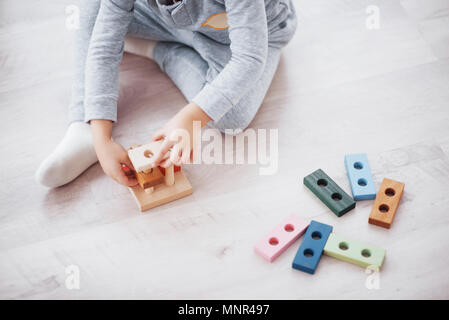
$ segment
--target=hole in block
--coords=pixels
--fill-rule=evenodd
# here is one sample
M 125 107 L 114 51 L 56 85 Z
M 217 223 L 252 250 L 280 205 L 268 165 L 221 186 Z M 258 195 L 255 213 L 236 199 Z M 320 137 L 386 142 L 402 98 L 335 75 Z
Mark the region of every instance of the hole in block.
M 321 187 L 326 187 L 328 184 L 327 180 L 323 179 L 319 179 L 317 182 L 317 185 Z
M 150 158 L 154 155 L 152 151 L 148 150 L 146 150 L 144 151 L 144 155 L 146 158 Z
M 331 197 L 332 197 L 333 200 L 338 201 L 342 200 L 342 195 L 339 193 L 333 193 Z
M 383 213 L 387 213 L 389 210 L 389 206 L 385 204 L 381 204 L 379 207 L 379 211 Z
M 368 184 L 367 183 L 366 179 L 361 178 L 361 179 L 358 180 L 358 185 L 364 187 Z
M 354 168 L 358 170 L 364 169 L 363 168 L 363 164 L 360 162 L 355 162 L 354 164 Z
M 303 253 L 305 257 L 309 257 L 307 258 L 313 257 L 314 253 L 312 249 L 305 249 Z
M 368 258 L 372 255 L 371 254 L 370 250 L 366 249 L 364 249 L 361 251 L 361 255 L 366 258 Z
M 288 232 L 293 232 L 295 229 L 293 225 L 292 224 L 288 224 L 284 226 L 284 230 Z
M 314 231 L 311 236 L 312 238 L 312 239 L 316 240 L 320 240 L 322 236 L 320 232 L 318 231 Z
M 279 242 L 277 238 L 275 237 L 273 237 L 269 239 L 269 244 L 273 246 L 275 246 L 279 244 Z
M 395 194 L 395 190 L 391 188 L 387 188 L 385 191 L 385 194 L 390 197 L 393 197 Z
M 349 249 L 349 245 L 345 242 L 340 242 L 339 244 L 339 248 L 342 250 L 347 250 Z

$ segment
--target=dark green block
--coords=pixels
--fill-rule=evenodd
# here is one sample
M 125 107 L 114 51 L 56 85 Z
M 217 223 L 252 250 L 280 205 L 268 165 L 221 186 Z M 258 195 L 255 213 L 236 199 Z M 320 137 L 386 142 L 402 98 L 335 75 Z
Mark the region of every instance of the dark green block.
M 356 204 L 354 200 L 331 179 L 325 172 L 319 169 L 304 178 L 304 184 L 330 209 L 339 217 L 340 217 L 349 211 L 355 208 Z

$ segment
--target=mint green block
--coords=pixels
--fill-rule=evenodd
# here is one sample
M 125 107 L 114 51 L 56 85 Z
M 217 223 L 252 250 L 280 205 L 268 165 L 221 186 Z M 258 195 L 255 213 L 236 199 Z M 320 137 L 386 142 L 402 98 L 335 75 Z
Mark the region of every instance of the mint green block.
M 352 263 L 365 268 L 369 266 L 377 267 L 380 269 L 385 258 L 386 250 L 369 244 L 366 244 L 339 236 L 334 233 L 331 233 L 324 248 L 324 254 L 346 262 Z

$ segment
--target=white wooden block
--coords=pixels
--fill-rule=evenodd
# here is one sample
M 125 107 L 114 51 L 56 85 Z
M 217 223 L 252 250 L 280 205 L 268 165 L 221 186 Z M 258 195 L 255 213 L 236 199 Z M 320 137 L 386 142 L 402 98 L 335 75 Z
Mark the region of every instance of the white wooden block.
M 148 144 L 143 145 L 139 147 L 128 150 L 128 155 L 134 167 L 137 172 L 143 172 L 153 167 L 153 163 L 152 159 L 155 154 L 161 149 L 162 140 L 160 141 L 155 141 Z M 170 156 L 168 152 L 164 156 L 164 160 Z

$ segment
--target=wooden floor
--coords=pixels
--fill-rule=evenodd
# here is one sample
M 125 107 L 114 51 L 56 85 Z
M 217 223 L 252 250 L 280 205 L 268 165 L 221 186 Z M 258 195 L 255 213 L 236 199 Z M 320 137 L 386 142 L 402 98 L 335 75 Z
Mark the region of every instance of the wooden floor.
M 331 298 L 356 299 L 449 298 L 449 196 L 449 0 L 295 0 L 300 22 L 296 36 L 284 51 L 278 71 L 264 103 L 251 128 L 279 128 L 279 171 L 273 176 L 259 176 L 257 165 L 213 165 L 189 166 L 184 169 L 194 188 L 193 195 L 142 214 L 138 212 L 129 191 L 106 177 L 97 163 L 70 184 L 51 191 L 35 183 L 33 175 L 40 162 L 56 145 L 64 133 L 71 86 L 71 32 L 65 28 L 65 10 L 74 0 L 17 1 L 3 0 L 0 4 L 0 181 L 0 299 L 151 298 Z M 386 248 L 387 254 L 377 290 L 369 290 L 364 284 L 369 276 L 364 269 L 324 256 L 314 276 L 291 269 L 291 264 L 300 240 L 270 265 L 252 251 L 254 242 L 291 213 L 333 225 L 335 233 Z M 367 224 L 372 201 L 359 202 L 355 210 L 338 219 L 302 185 L 302 177 L 321 167 L 349 192 L 343 160 L 345 153 L 367 152 L 377 187 L 385 176 L 405 182 L 405 193 L 392 228 L 388 230 Z M 153 62 L 126 54 L 120 76 L 119 121 L 114 131 L 115 140 L 125 146 L 143 142 L 185 103 L 182 95 Z M 380 29 L 371 31 L 365 27 L 368 5 L 378 6 L 380 15 Z M 67 267 L 74 265 L 80 270 L 80 289 L 70 290 L 66 288 Z

